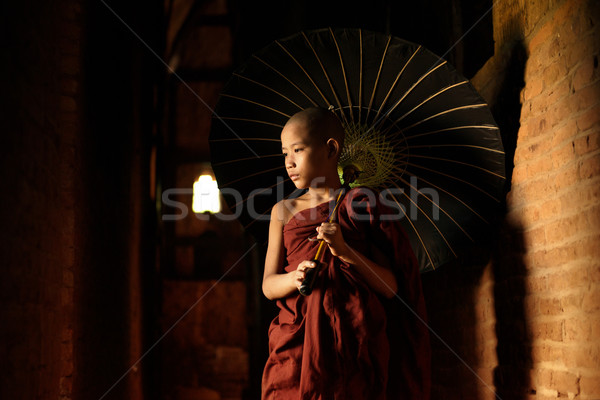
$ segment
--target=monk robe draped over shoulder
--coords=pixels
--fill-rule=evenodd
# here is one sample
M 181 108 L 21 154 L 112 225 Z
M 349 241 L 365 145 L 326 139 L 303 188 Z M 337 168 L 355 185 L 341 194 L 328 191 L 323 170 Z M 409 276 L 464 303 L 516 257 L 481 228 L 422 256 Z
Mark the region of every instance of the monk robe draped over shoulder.
M 326 252 L 325 265 L 319 276 L 312 293 L 307 296 L 296 294 L 276 301 L 280 311 L 269 327 L 269 356 L 263 373 L 262 392 L 263 400 L 281 399 L 292 400 L 296 399 L 419 400 L 429 400 L 430 380 L 430 351 L 425 308 L 417 262 L 405 234 L 398 221 L 398 211 L 385 207 L 377 193 L 367 188 L 349 190 L 338 210 L 337 221 L 341 226 L 344 239 L 351 248 L 372 259 L 373 245 L 388 257 L 398 283 L 397 297 L 389 300 L 375 293 L 352 267 Z M 316 227 L 327 220 L 333 203 L 324 203 L 296 214 L 284 227 L 285 272 L 295 270 L 301 261 L 314 259 L 319 242 L 307 240 L 316 235 Z

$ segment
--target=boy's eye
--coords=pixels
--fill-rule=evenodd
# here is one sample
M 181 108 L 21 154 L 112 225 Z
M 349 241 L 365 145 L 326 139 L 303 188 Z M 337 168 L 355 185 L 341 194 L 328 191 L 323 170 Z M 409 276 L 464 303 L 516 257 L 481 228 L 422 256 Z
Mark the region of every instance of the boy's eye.
M 299 152 L 303 150 L 302 148 L 297 148 L 293 150 L 295 151 L 294 152 L 298 153 Z
M 282 154 L 285 158 L 287 155 L 287 153 L 282 153 Z

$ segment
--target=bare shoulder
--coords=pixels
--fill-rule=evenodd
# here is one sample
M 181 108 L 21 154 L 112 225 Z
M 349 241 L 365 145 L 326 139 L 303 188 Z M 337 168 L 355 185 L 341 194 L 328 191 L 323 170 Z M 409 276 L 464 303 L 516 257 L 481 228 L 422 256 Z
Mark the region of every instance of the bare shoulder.
M 276 203 L 273 207 L 271 213 L 271 222 L 277 224 L 284 225 L 291 217 L 289 214 L 289 204 L 290 200 L 284 199 Z
M 284 225 L 297 213 L 301 211 L 309 206 L 308 196 L 304 194 L 296 198 L 290 199 L 285 199 L 281 200 L 275 204 L 272 210 L 271 218 L 280 221 Z

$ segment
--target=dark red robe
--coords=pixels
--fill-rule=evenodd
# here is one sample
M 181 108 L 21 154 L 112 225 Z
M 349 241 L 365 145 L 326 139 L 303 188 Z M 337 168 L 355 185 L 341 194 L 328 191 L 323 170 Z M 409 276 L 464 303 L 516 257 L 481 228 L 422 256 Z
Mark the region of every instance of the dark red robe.
M 425 308 L 417 262 L 404 232 L 396 220 L 384 217 L 395 213 L 383 206 L 375 193 L 367 189 L 353 189 L 347 193 L 338 211 L 337 219 L 343 231 L 344 240 L 354 249 L 370 258 L 373 245 L 377 246 L 388 256 L 398 282 L 398 298 L 388 300 L 375 293 L 352 267 L 326 252 L 325 265 L 320 274 L 312 294 L 305 296 L 297 294 L 278 300 L 279 314 L 272 322 L 269 331 L 269 357 L 264 370 L 262 386 L 262 400 L 281 399 L 361 399 L 392 399 L 429 400 L 430 378 L 430 350 Z M 315 228 L 327 219 L 333 204 L 323 203 L 316 207 L 298 212 L 284 227 L 285 271 L 295 270 L 301 261 L 315 257 L 318 242 L 307 239 L 317 234 Z

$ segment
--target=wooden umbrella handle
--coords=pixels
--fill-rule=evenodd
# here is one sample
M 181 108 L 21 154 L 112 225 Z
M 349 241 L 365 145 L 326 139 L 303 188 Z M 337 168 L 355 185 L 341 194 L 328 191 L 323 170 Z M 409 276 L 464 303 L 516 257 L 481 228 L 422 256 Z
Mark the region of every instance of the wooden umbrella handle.
M 326 246 L 326 242 L 323 240 L 321 240 L 318 247 L 316 254 L 313 260 L 317 265 L 313 268 L 307 269 L 305 273 L 305 278 L 300 286 L 299 291 L 302 295 L 309 295 L 312 291 L 318 274 L 322 268 L 324 264 L 323 259 L 325 252 Z M 331 223 L 335 220 L 336 212 L 345 192 L 345 187 L 339 193 L 334 208 L 331 212 L 327 222 Z

